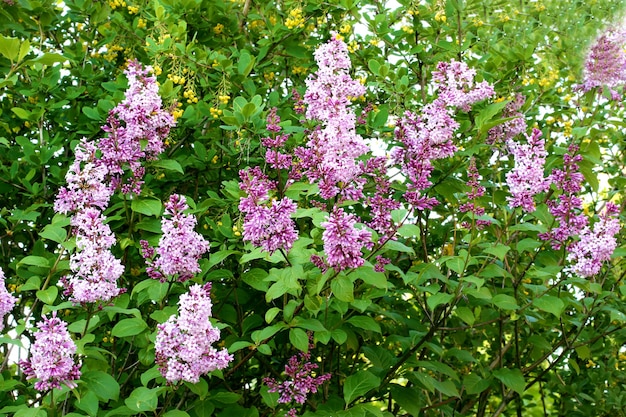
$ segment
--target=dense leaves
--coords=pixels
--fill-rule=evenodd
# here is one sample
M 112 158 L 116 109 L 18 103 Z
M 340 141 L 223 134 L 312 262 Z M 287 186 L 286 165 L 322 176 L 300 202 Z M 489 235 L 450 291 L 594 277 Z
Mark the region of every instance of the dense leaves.
M 22 416 L 66 415 L 253 416 L 283 415 L 326 416 L 623 415 L 626 404 L 626 294 L 623 239 L 625 167 L 623 91 L 618 71 L 590 78 L 590 72 L 605 70 L 584 60 L 596 37 L 608 26 L 605 42 L 622 37 L 620 1 L 447 0 L 386 2 L 341 0 L 264 2 L 219 0 L 91 1 L 3 0 L 0 12 L 0 261 L 7 293 L 0 294 L 3 322 L 0 414 Z M 88 224 L 54 205 L 61 188 L 67 187 L 77 167 L 105 162 L 124 171 L 107 176 L 94 167 L 75 190 L 96 189 L 92 182 L 131 181 L 135 190 L 116 189 L 94 205 L 104 222 L 90 243 L 76 234 Z M 67 291 L 85 247 L 100 254 L 104 245 L 121 266 L 112 299 L 84 302 Z M 62 378 L 39 384 L 35 370 L 46 350 L 59 354 L 72 374 L 67 385 Z M 64 338 L 58 351 L 42 344 L 41 327 L 62 319 L 75 349 Z M 142 159 L 139 167 L 110 143 L 111 131 L 127 132 Z M 207 366 L 190 383 L 184 373 L 205 359 L 196 346 L 220 354 L 221 366 Z M 129 64 L 159 82 L 148 100 L 128 70 Z M 82 160 L 77 156 L 86 142 L 101 146 Z M 350 60 L 320 60 L 338 47 Z M 190 291 L 202 292 L 203 301 L 189 308 Z M 124 113 L 132 105 L 153 106 L 145 113 Z M 163 365 L 175 367 L 175 381 L 164 378 Z M 152 128 L 129 131 L 139 117 Z M 156 150 L 153 138 L 163 133 L 163 149 Z M 178 347 L 179 340 L 202 340 Z

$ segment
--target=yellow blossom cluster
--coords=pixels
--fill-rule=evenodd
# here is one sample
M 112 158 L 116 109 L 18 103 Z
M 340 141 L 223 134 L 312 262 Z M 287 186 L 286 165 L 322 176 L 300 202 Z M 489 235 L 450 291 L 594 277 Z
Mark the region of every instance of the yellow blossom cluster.
M 543 87 L 550 87 L 553 83 L 557 81 L 559 77 L 558 70 L 553 69 L 548 72 L 548 74 L 541 78 L 538 82 L 539 85 Z
M 220 23 L 217 23 L 213 28 L 213 32 L 217 35 L 222 34 L 224 30 L 224 25 Z
M 114 10 L 119 7 L 122 8 L 126 7 L 126 2 L 123 0 L 109 0 L 108 3 L 112 10 Z
M 230 96 L 226 94 L 220 94 L 219 96 L 218 94 L 218 99 L 221 104 L 225 105 L 229 102 L 230 98 Z
M 350 24 L 349 23 L 345 23 L 341 25 L 339 29 L 339 32 L 343 34 L 349 34 L 352 28 Z
M 302 10 L 299 6 L 289 11 L 287 19 L 285 21 L 285 25 L 289 29 L 299 28 L 303 28 L 305 19 L 304 18 Z
M 130 15 L 139 13 L 139 7 L 135 6 L 128 6 L 127 9 Z
M 197 96 L 195 92 L 192 88 L 188 87 L 183 93 L 183 97 L 187 99 L 187 103 L 190 104 L 194 104 L 198 102 L 199 101 Z
M 251 30 L 259 30 L 265 26 L 265 22 L 261 19 L 256 19 L 249 23 L 248 26 Z
M 360 46 L 356 40 L 354 40 L 347 44 L 348 51 L 351 53 L 353 53 L 360 49 Z
M 167 75 L 167 78 L 171 80 L 174 84 L 178 84 L 181 85 L 185 84 L 187 80 L 186 81 L 186 77 L 174 74 L 171 74 L 171 73 Z
M 176 120 L 182 116 L 184 112 L 182 108 L 182 103 L 178 102 L 176 105 L 176 108 L 172 111 L 172 115 L 174 118 Z
M 303 74 L 302 75 L 306 74 L 307 70 L 307 68 L 300 66 L 294 66 L 292 69 L 292 73 L 295 75 Z
M 147 26 L 147 21 L 145 19 L 141 18 L 139 18 L 137 24 L 137 28 L 140 29 L 145 29 Z
M 218 119 L 223 113 L 223 111 L 214 107 L 210 107 L 210 112 L 212 116 L 214 119 Z
M 435 20 L 439 22 L 445 23 L 447 20 L 446 13 L 445 15 L 445 10 L 440 10 L 436 12 L 435 16 Z

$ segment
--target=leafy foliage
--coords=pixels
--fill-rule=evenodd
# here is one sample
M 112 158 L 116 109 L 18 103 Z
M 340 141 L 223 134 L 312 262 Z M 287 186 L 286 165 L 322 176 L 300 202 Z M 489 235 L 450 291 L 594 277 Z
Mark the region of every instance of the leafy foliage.
M 619 206 L 617 216 L 624 222 L 624 108 L 608 96 L 578 91 L 588 46 L 605 26 L 618 22 L 621 3 L 615 0 L 575 1 L 442 0 L 385 2 L 352 0 L 259 2 L 232 0 L 65 0 L 4 0 L 0 15 L 0 263 L 16 305 L 3 321 L 0 414 L 22 416 L 64 415 L 73 416 L 155 415 L 172 417 L 284 415 L 288 408 L 263 382 L 265 377 L 282 382 L 284 365 L 299 352 L 310 352 L 318 375 L 333 375 L 296 409 L 302 416 L 534 415 L 625 415 L 626 297 L 623 232 L 617 236 L 618 248 L 595 276 L 581 277 L 571 272 L 566 243 L 558 248 L 540 237 L 558 222 L 548 203 L 563 192 L 555 186 L 535 197 L 536 211 L 509 208 L 506 175 L 515 167 L 505 142 L 488 143 L 490 128 L 506 126 L 520 112 L 529 127 L 541 130 L 547 152 L 544 174 L 563 168 L 569 145 L 579 145 L 582 207 L 578 212 L 597 225 L 608 200 Z M 372 203 L 320 198 L 318 184 L 271 167 L 265 160 L 268 115 L 274 107 L 283 133 L 289 135 L 282 151 L 290 154 L 307 144 L 318 125 L 301 114 L 308 78 L 318 70 L 313 53 L 336 33 L 344 38 L 351 62 L 350 76 L 362 84 L 366 93 L 348 103 L 360 121 L 353 128 L 378 153 L 391 155 L 400 143 L 393 130 L 408 111 L 417 114 L 436 97 L 431 82 L 440 62 L 460 61 L 475 69 L 477 79 L 494 85 L 495 96 L 454 114 L 456 153 L 433 161 L 428 186 L 419 191 L 439 203 L 419 211 L 406 203 L 407 179 L 394 176 L 388 195 L 401 206 L 390 212 L 391 236 L 369 227 Z M 109 112 L 124 100 L 128 81 L 122 70 L 131 58 L 153 69 L 165 108 L 176 120 L 159 158 L 146 161 L 141 195 L 114 193 L 104 213 L 117 242 L 110 250 L 125 268 L 118 285 L 128 291 L 103 304 L 73 304 L 64 293 L 63 277 L 71 273 L 69 257 L 77 248 L 69 217 L 55 212 L 53 206 L 81 139 L 102 139 Z M 191 285 L 212 282 L 212 328 L 220 328 L 221 340 L 215 346 L 234 355 L 229 367 L 212 371 L 194 383 L 168 384 L 157 368 L 155 346 L 158 328 L 177 312 L 177 305 Z M 162 235 L 161 216 L 171 194 L 183 195 L 197 221 L 196 232 L 210 242 L 210 254 L 199 260 L 200 271 L 189 282 L 152 280 L 148 275 L 140 241 L 157 248 Z M 276 186 L 274 199 L 290 198 L 297 206 L 290 218 L 299 234 L 290 250 L 266 252 L 244 239 L 246 216 L 240 212 L 240 170 L 258 165 Z M 40 319 L 55 314 L 68 324 L 82 372 L 76 386 L 37 392 L 16 361 L 27 358 Z M 324 259 L 328 216 L 338 209 L 363 220 L 352 229 L 372 236 L 373 247 L 360 251 L 363 262 L 341 270 L 310 262 L 313 255 Z M 470 200 L 467 182 L 472 159 L 485 193 Z M 365 195 L 374 195 L 382 169 L 361 184 Z M 481 215 L 460 208 L 469 202 L 485 209 Z M 518 109 L 506 108 L 519 94 L 526 98 Z

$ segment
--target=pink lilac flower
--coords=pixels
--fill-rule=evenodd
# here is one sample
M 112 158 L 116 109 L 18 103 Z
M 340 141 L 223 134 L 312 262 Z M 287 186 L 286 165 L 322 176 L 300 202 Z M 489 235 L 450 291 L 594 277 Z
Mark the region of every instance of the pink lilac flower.
M 171 127 L 175 125 L 174 117 L 162 107 L 162 100 L 158 93 L 158 85 L 155 76 L 149 76 L 150 68 L 145 68 L 137 61 L 130 61 L 127 68 L 124 72 L 128 78 L 129 84 L 125 99 L 110 111 L 106 124 L 102 129 L 109 134 L 98 142 L 98 148 L 102 151 L 101 162 L 107 169 L 110 176 L 110 185 L 113 190 L 120 186 L 124 193 L 140 193 L 143 182 L 144 170 L 141 161 L 155 159 L 164 149 L 163 140 L 169 133 Z M 123 177 L 128 169 L 131 173 L 131 178 L 126 182 Z
M 211 283 L 202 286 L 195 284 L 190 287 L 188 293 L 181 295 L 178 305 L 178 316 L 172 315 L 165 323 L 158 325 L 158 329 L 155 343 L 156 361 L 159 366 L 159 370 L 168 383 L 175 384 L 181 381 L 195 383 L 199 381 L 200 376 L 219 369 L 224 369 L 234 357 L 225 349 L 218 350 L 211 345 L 220 339 L 220 330 L 211 323 L 209 319 L 212 313 L 212 303 L 210 297 Z
M 550 200 L 547 202 L 550 212 L 555 218 L 557 226 L 553 227 L 547 232 L 537 235 L 544 240 L 551 241 L 553 249 L 560 249 L 563 244 L 571 237 L 578 236 L 588 223 L 588 219 L 582 211 L 582 201 L 577 195 L 582 189 L 583 176 L 579 171 L 578 162 L 582 161 L 582 156 L 578 152 L 578 145 L 571 144 L 563 158 L 564 164 L 563 169 L 554 169 L 549 179 L 561 193 L 556 200 Z
M 34 335 L 35 341 L 31 347 L 30 360 L 20 361 L 21 366 L 27 379 L 35 379 L 39 380 L 34 384 L 35 390 L 46 391 L 53 388 L 61 388 L 61 383 L 72 389 L 78 386 L 74 381 L 79 379 L 81 374 L 79 365 L 74 362 L 73 356 L 76 351 L 76 346 L 72 340 L 67 329 L 67 324 L 56 316 L 55 311 L 50 319 L 44 316 L 37 326 L 39 330 Z
M 502 118 L 514 118 L 492 128 L 488 132 L 488 136 L 486 140 L 487 144 L 492 145 L 502 141 L 507 142 L 527 130 L 527 124 L 523 113 L 519 111 L 525 102 L 525 97 L 521 94 L 516 94 L 513 100 L 506 105 L 502 114 Z
M 183 212 L 189 208 L 183 195 L 173 194 L 165 205 L 165 212 L 161 222 L 162 235 L 156 251 L 149 249 L 145 241 L 141 242 L 143 255 L 147 260 L 148 267 L 147 272 L 150 277 L 159 279 L 163 282 L 167 281 L 169 277 L 177 276 L 178 281 L 183 282 L 192 278 L 194 274 L 202 272 L 198 262 L 202 255 L 209 251 L 210 246 L 203 236 L 194 231 L 197 221 L 195 216 Z M 156 259 L 152 258 L 156 252 Z
M 83 210 L 90 207 L 96 207 L 102 211 L 107 207 L 113 191 L 108 187 L 105 181 L 108 172 L 105 166 L 99 164 L 96 155 L 97 148 L 94 144 L 84 139 L 75 147 L 75 160 L 65 176 L 67 186 L 61 188 L 58 193 L 54 204 L 54 208 L 56 212 L 66 214 L 72 213 Z
M 527 144 L 523 144 L 510 140 L 507 143 L 509 151 L 514 157 L 515 165 L 513 169 L 506 174 L 506 182 L 511 194 L 507 199 L 511 208 L 520 207 L 527 212 L 533 212 L 535 209 L 534 196 L 539 193 L 546 191 L 550 185 L 550 180 L 544 177 L 544 167 L 547 154 L 545 147 L 545 141 L 540 138 L 542 134 L 539 129 L 534 129 L 532 135 L 526 135 L 527 139 Z
M 492 85 L 485 81 L 477 83 L 473 80 L 477 72 L 464 63 L 453 60 L 449 62 L 439 62 L 437 66 L 437 70 L 432 73 L 435 86 L 438 90 L 438 99 L 442 100 L 446 106 L 457 107 L 464 111 L 469 111 L 472 104 L 485 99 L 494 95 L 495 92 Z
M 70 296 L 70 300 L 79 303 L 107 302 L 126 290 L 117 287 L 117 281 L 124 271 L 121 261 L 115 258 L 109 249 L 115 242 L 115 238 L 108 225 L 104 223 L 104 216 L 97 208 L 87 208 L 77 213 L 72 217 L 71 222 L 76 239 L 76 250 L 70 257 L 70 268 L 73 274 L 62 278 L 61 282 L 66 286 L 65 294 Z
M 4 330 L 4 319 L 6 315 L 10 313 L 13 309 L 17 300 L 16 298 L 7 291 L 5 283 L 5 276 L 4 272 L 0 267 L 0 331 Z
M 387 172 L 387 166 L 388 158 L 384 157 L 377 157 L 368 159 L 365 165 L 365 172 L 373 179 L 375 186 L 375 190 L 374 194 L 366 198 L 366 203 L 370 210 L 371 219 L 366 224 L 381 234 L 380 239 L 391 239 L 395 234 L 395 229 L 391 214 L 392 210 L 399 209 L 401 205 L 400 202 L 393 198 L 391 186 Z
M 251 242 L 255 247 L 260 247 L 271 254 L 280 249 L 289 251 L 298 236 L 294 222 L 290 216 L 296 212 L 297 206 L 294 201 L 287 197 L 278 200 L 269 198 L 270 191 L 276 192 L 274 183 L 257 167 L 240 171 L 240 188 L 249 195 L 240 199 L 239 210 L 245 214 L 243 224 L 243 239 Z
M 318 67 L 317 72 L 306 80 L 307 90 L 304 96 L 304 101 L 307 105 L 306 118 L 321 122 L 320 127 L 311 132 L 307 146 L 307 151 L 301 150 L 296 153 L 303 163 L 302 167 L 311 182 L 320 182 L 320 196 L 324 199 L 329 199 L 338 195 L 343 199 L 358 199 L 363 195 L 359 184 L 353 183 L 362 172 L 362 165 L 356 160 L 370 150 L 362 137 L 355 132 L 356 116 L 350 107 L 352 99 L 365 94 L 365 88 L 357 81 L 352 79 L 348 71 L 351 67 L 347 46 L 336 34 L 330 41 L 320 46 L 314 54 Z
M 304 404 L 310 394 L 316 393 L 320 385 L 331 378 L 331 373 L 313 376 L 313 372 L 318 368 L 318 364 L 310 362 L 311 352 L 300 353 L 291 357 L 285 367 L 285 371 L 286 379 L 281 382 L 269 377 L 264 378 L 263 381 L 268 387 L 270 392 L 277 392 L 280 394 L 278 402 L 285 404 L 293 403 Z M 294 407 L 285 415 L 290 417 L 298 415 Z
M 567 260 L 574 263 L 569 268 L 569 270 L 581 277 L 591 277 L 599 273 L 603 263 L 609 260 L 617 245 L 617 241 L 615 235 L 619 233 L 620 229 L 620 223 L 617 217 L 619 214 L 619 209 L 615 204 L 608 202 L 605 209 L 600 215 L 600 220 L 593 225 L 593 230 L 588 226 L 584 227 L 579 236 L 579 240 L 572 244 L 567 249 L 568 253 Z
M 361 252 L 364 247 L 370 249 L 373 244 L 371 240 L 371 232 L 364 229 L 357 229 L 355 226 L 358 220 L 357 215 L 345 213 L 342 208 L 335 207 L 328 217 L 326 221 L 320 224 L 325 229 L 322 235 L 322 239 L 324 243 L 324 251 L 326 255 L 326 263 L 337 271 L 339 271 L 349 268 L 357 268 L 364 264 L 364 259 Z
M 626 52 L 624 48 L 626 47 L 626 30 L 623 28 L 613 27 L 609 27 L 598 37 L 592 45 L 588 53 L 585 63 L 583 74 L 583 83 L 577 87 L 584 91 L 589 91 L 596 88 L 608 88 L 613 100 L 621 101 L 620 94 L 613 88 L 626 85 Z
M 476 167 L 475 159 L 473 156 L 468 167 L 468 179 L 467 184 L 472 190 L 466 194 L 470 201 L 461 205 L 458 210 L 463 213 L 471 212 L 475 218 L 485 214 L 485 208 L 476 204 L 476 200 L 484 195 L 485 191 L 485 187 L 479 184 L 480 176 Z M 488 220 L 475 219 L 473 223 L 463 221 L 460 225 L 464 228 L 471 228 L 473 224 L 479 230 L 492 223 Z

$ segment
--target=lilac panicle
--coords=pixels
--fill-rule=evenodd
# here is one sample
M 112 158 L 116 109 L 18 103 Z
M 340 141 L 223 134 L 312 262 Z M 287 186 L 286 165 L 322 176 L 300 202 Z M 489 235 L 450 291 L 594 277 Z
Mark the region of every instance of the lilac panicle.
M 310 352 L 302 353 L 291 357 L 285 367 L 285 371 L 286 379 L 281 382 L 269 377 L 264 378 L 263 381 L 268 387 L 270 392 L 278 392 L 280 396 L 277 402 L 285 404 L 293 403 L 304 404 L 307 399 L 309 394 L 317 392 L 319 386 L 332 377 L 330 373 L 314 376 L 312 375 L 314 370 L 318 368 L 318 364 L 310 362 Z M 287 414 L 287 416 L 297 416 L 296 411 L 293 407 Z
M 437 66 L 437 70 L 433 72 L 433 80 L 438 91 L 438 98 L 444 102 L 446 106 L 457 107 L 464 111 L 469 111 L 471 105 L 477 102 L 493 96 L 495 92 L 493 86 L 485 81 L 478 83 L 474 81 L 476 71 L 464 63 L 453 60 L 449 62 L 439 62 Z
M 11 312 L 15 305 L 17 299 L 7 291 L 5 283 L 5 276 L 4 272 L 0 267 L 0 331 L 4 330 L 4 319 L 7 314 Z
M 596 88 L 608 88 L 613 100 L 621 101 L 621 96 L 613 89 L 626 84 L 626 30 L 621 27 L 609 27 L 601 33 L 592 45 L 586 58 L 583 74 L 583 83 L 577 87 L 584 91 L 589 91 Z
M 528 144 L 523 144 L 510 140 L 507 143 L 509 151 L 514 157 L 515 165 L 513 169 L 506 174 L 506 182 L 512 195 L 506 198 L 511 208 L 520 207 L 527 212 L 531 212 L 535 211 L 534 196 L 547 190 L 550 185 L 550 180 L 544 177 L 544 167 L 547 154 L 545 147 L 545 141 L 540 138 L 542 134 L 539 129 L 533 129 L 532 135 L 526 136 Z
M 279 200 L 269 198 L 270 192 L 275 192 L 275 183 L 268 178 L 257 166 L 240 171 L 240 188 L 247 193 L 247 197 L 241 197 L 239 207 L 240 211 L 245 214 L 243 224 L 243 239 L 249 241 L 256 247 L 260 247 L 271 254 L 280 249 L 289 251 L 298 236 L 295 223 L 290 216 L 296 212 L 297 206 L 294 201 L 285 196 Z
M 203 255 L 209 251 L 209 244 L 202 235 L 194 231 L 197 221 L 195 216 L 183 212 L 189 208 L 185 197 L 177 194 L 172 194 L 169 200 L 165 205 L 165 211 L 161 223 L 162 234 L 156 251 L 148 249 L 147 242 L 142 241 L 143 256 L 147 261 L 148 266 L 147 271 L 149 276 L 164 282 L 170 277 L 177 276 L 178 281 L 183 282 L 193 277 L 194 274 L 202 272 L 198 262 Z M 152 258 L 156 252 L 156 259 Z
M 485 214 L 485 209 L 482 207 L 476 204 L 475 200 L 483 196 L 485 192 L 485 187 L 479 184 L 480 176 L 476 167 L 475 157 L 471 157 L 468 169 L 468 179 L 467 184 L 472 190 L 466 194 L 470 201 L 461 205 L 458 210 L 463 213 L 471 212 L 476 218 Z M 492 221 L 476 219 L 473 224 L 477 229 L 481 229 L 490 224 Z M 472 223 L 465 221 L 460 225 L 464 228 L 472 228 Z
M 76 240 L 76 250 L 70 257 L 70 268 L 73 274 L 62 278 L 66 288 L 65 294 L 70 296 L 70 300 L 79 303 L 107 302 L 126 290 L 117 287 L 117 281 L 124 272 L 124 268 L 120 260 L 115 258 L 109 249 L 115 242 L 115 238 L 108 225 L 104 223 L 105 218 L 97 208 L 87 208 L 77 213 L 72 217 L 71 222 Z
M 90 207 L 95 207 L 103 211 L 108 205 L 112 192 L 105 182 L 108 172 L 105 166 L 100 165 L 96 156 L 97 147 L 86 139 L 82 139 L 75 149 L 75 160 L 65 176 L 67 185 L 60 189 L 55 201 L 54 206 L 55 211 L 59 213 L 68 214 L 74 213 Z
M 617 245 L 617 241 L 615 235 L 619 233 L 620 229 L 620 223 L 617 217 L 619 214 L 619 209 L 615 204 L 608 202 L 604 211 L 600 215 L 600 219 L 594 224 L 592 230 L 589 226 L 585 226 L 580 233 L 579 240 L 570 245 L 567 249 L 568 253 L 567 260 L 574 263 L 568 269 L 580 277 L 591 277 L 599 273 L 603 263 L 609 260 Z
M 350 268 L 356 268 L 362 266 L 365 262 L 361 251 L 364 247 L 370 249 L 373 244 L 371 240 L 371 232 L 364 229 L 357 229 L 355 226 L 358 220 L 357 215 L 345 213 L 342 208 L 334 208 L 328 217 L 326 221 L 320 224 L 325 229 L 322 235 L 322 239 L 324 243 L 324 251 L 326 255 L 326 263 L 331 267 L 338 271 Z
M 195 284 L 190 287 L 188 293 L 181 295 L 178 305 L 178 316 L 172 315 L 165 323 L 158 325 L 158 329 L 155 343 L 156 361 L 159 366 L 159 370 L 168 383 L 175 384 L 181 381 L 195 383 L 199 381 L 200 376 L 218 369 L 224 369 L 233 358 L 225 349 L 218 350 L 211 345 L 220 339 L 220 330 L 212 324 L 209 319 L 212 313 L 212 303 L 210 297 L 211 283 L 202 286 Z
M 578 236 L 588 223 L 588 218 L 582 212 L 582 199 L 577 195 L 582 189 L 583 176 L 579 171 L 578 162 L 582 161 L 582 156 L 578 153 L 579 147 L 573 144 L 569 146 L 568 151 L 563 157 L 563 169 L 554 169 L 549 177 L 550 182 L 561 192 L 556 200 L 550 200 L 547 202 L 550 212 L 555 218 L 557 225 L 547 232 L 539 234 L 540 239 L 551 241 L 553 249 L 558 249 L 571 237 Z
M 162 107 L 162 100 L 158 93 L 158 85 L 155 76 L 149 76 L 150 68 L 145 68 L 137 61 L 130 61 L 125 71 L 129 84 L 126 94 L 125 99 L 109 112 L 107 123 L 102 129 L 109 134 L 98 142 L 98 148 L 102 151 L 101 163 L 107 168 L 110 179 L 110 185 L 113 190 L 121 186 L 122 192 L 139 194 L 143 183 L 144 169 L 141 163 L 145 160 L 155 159 L 164 149 L 164 140 L 175 123 L 173 116 Z M 126 183 L 123 177 L 127 169 L 131 171 L 131 177 Z
M 78 386 L 74 381 L 79 379 L 81 374 L 79 365 L 74 362 L 73 356 L 76 351 L 76 346 L 72 340 L 67 329 L 67 324 L 56 316 L 55 311 L 50 319 L 44 316 L 37 326 L 39 330 L 34 334 L 35 340 L 30 350 L 30 360 L 20 361 L 21 366 L 27 379 L 35 379 L 39 380 L 34 384 L 35 390 L 46 391 L 53 388 L 61 388 L 61 383 L 71 388 Z
M 362 168 L 357 159 L 370 150 L 362 137 L 355 132 L 356 118 L 354 111 L 350 108 L 351 100 L 364 94 L 366 89 L 357 81 L 352 79 L 348 71 L 351 66 L 347 45 L 335 34 L 330 40 L 316 49 L 315 56 L 318 67 L 317 72 L 306 80 L 307 90 L 304 96 L 304 101 L 307 106 L 306 118 L 321 122 L 320 127 L 311 132 L 307 148 L 296 152 L 303 163 L 302 167 L 311 182 L 320 182 L 320 196 L 324 199 L 329 199 L 338 195 L 343 199 L 358 199 L 363 196 L 359 184 L 354 183 L 362 172 Z
M 525 97 L 521 94 L 516 94 L 512 101 L 507 104 L 504 109 L 502 114 L 502 118 L 514 118 L 492 128 L 488 132 L 488 136 L 486 140 L 487 144 L 492 145 L 498 142 L 507 142 L 527 130 L 527 125 L 523 113 L 519 111 L 525 102 Z

